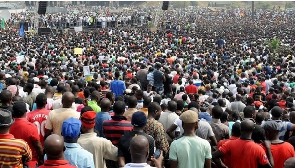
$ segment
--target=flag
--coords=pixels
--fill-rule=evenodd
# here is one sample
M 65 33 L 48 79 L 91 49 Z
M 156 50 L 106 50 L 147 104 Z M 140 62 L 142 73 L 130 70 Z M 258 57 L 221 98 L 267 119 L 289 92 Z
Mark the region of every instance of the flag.
M 20 31 L 19 29 L 19 34 L 21 37 L 24 36 L 24 24 L 21 24 Z
M 4 18 L 2 18 L 1 23 L 1 28 L 4 29 L 5 29 L 5 22 Z
M 74 27 L 75 32 L 81 32 L 83 30 L 82 27 L 82 26 L 78 27 Z

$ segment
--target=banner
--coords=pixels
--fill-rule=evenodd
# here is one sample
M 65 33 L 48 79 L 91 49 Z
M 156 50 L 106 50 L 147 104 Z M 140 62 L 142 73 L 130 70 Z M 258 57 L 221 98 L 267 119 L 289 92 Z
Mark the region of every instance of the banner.
M 82 55 L 83 53 L 83 49 L 81 48 L 74 48 L 74 54 L 78 55 Z
M 90 70 L 89 66 L 83 66 L 83 70 L 84 76 L 89 75 L 90 75 Z
M 78 27 L 74 27 L 75 32 L 81 32 L 82 30 L 82 26 Z

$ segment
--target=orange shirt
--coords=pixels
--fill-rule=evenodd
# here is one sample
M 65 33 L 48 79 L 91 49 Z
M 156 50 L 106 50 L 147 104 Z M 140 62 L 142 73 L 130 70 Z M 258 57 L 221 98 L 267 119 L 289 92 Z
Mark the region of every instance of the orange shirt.
M 217 146 L 217 149 L 219 149 L 222 145 L 231 140 L 235 140 L 239 138 L 240 137 L 231 136 L 230 139 L 228 139 L 220 140 Z M 232 156 L 228 155 L 224 155 L 222 159 L 222 161 L 226 166 L 231 167 L 230 163 L 231 163 L 230 157 Z
M 239 138 L 235 140 L 229 141 L 223 145 L 217 150 L 219 150 L 225 155 L 230 155 L 231 164 L 232 168 L 258 168 L 258 164 L 263 165 L 265 165 L 269 163 L 266 153 L 263 148 L 251 140 L 243 140 Z
M 271 144 L 271 151 L 274 161 L 274 167 L 272 168 L 282 168 L 284 167 L 284 163 L 288 158 L 293 157 L 295 156 L 294 148 L 293 147 L 290 143 L 286 142 L 281 142 L 283 143 L 275 144 Z M 264 150 L 266 151 L 265 147 Z
M 85 92 L 82 91 L 78 92 L 78 97 L 84 99 L 85 99 L 84 94 L 84 93 Z

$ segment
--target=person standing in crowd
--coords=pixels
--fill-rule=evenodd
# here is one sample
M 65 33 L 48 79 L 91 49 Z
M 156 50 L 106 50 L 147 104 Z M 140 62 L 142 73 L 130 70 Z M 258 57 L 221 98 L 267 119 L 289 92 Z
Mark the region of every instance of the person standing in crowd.
M 161 117 L 157 120 L 163 125 L 164 130 L 166 130 L 180 117 L 175 113 L 177 109 L 177 103 L 174 101 L 169 101 L 168 104 L 168 110 L 167 112 L 163 112 L 160 116 Z M 169 143 L 169 145 L 172 141 L 172 140 L 168 135 L 167 133 L 166 136 L 166 137 Z
M 93 158 L 95 166 L 95 168 L 106 168 L 106 163 L 105 159 L 107 159 L 113 161 L 117 161 L 117 155 L 118 151 L 117 147 L 112 144 L 112 142 L 104 138 L 96 136 L 98 135 L 94 131 L 95 119 L 96 113 L 92 111 L 93 112 L 90 111 L 83 113 L 80 119 L 82 124 L 81 130 L 81 134 L 78 140 L 78 144 L 79 144 L 85 149 L 91 153 L 93 154 Z
M 62 135 L 64 139 L 65 150 L 64 153 L 65 160 L 69 160 L 70 164 L 78 167 L 89 168 L 94 168 L 93 154 L 82 148 L 77 142 L 78 139 L 80 135 L 81 126 L 81 122 L 79 119 L 73 118 L 69 118 L 64 121 L 62 127 Z
M 77 168 L 77 167 L 70 164 L 69 161 L 65 160 L 64 153 L 65 149 L 64 142 L 63 138 L 59 135 L 55 134 L 51 134 L 46 139 L 44 143 L 44 150 L 47 157 L 47 160 L 45 160 L 44 165 L 39 166 L 39 168 L 50 168 L 54 167 L 67 168 Z
M 128 121 L 126 119 L 123 115 L 125 111 L 125 103 L 122 101 L 116 101 L 113 107 L 114 112 L 114 116 L 110 117 L 112 118 L 111 120 L 107 120 L 103 122 L 103 132 L 106 138 L 107 139 L 111 141 L 116 147 L 118 144 L 118 142 L 121 137 L 127 132 L 131 131 L 133 129 L 133 125 Z
M 16 139 L 10 132 L 10 128 L 14 121 L 12 117 L 12 113 L 9 111 L 4 109 L 0 109 L 0 161 L 0 167 L 15 167 L 19 168 L 23 167 L 26 163 L 32 160 L 32 152 L 29 146 L 24 140 L 20 139 Z M 9 150 L 10 152 L 8 153 L 5 151 Z
M 231 102 L 231 110 L 235 111 L 242 112 L 246 106 L 241 100 L 242 100 L 242 98 L 240 94 L 237 94 L 236 96 L 236 100 L 233 102 Z
M 115 80 L 113 80 L 110 84 L 110 89 L 115 95 L 115 97 L 118 97 L 119 95 L 123 95 L 124 91 L 125 93 L 126 88 L 125 83 L 121 80 L 119 79 L 120 75 L 120 73 L 121 72 L 117 71 L 115 73 Z
M 136 77 L 139 81 L 140 83 L 140 87 L 144 90 L 148 89 L 147 88 L 148 82 L 147 77 L 148 71 L 145 66 L 145 64 L 141 64 L 140 69 L 141 70 L 137 71 Z
M 165 131 L 162 124 L 161 123 L 157 121 L 160 117 L 161 115 L 161 106 L 157 103 L 152 101 L 148 107 L 148 116 L 147 123 L 144 129 L 144 132 L 149 135 L 150 135 L 154 138 L 155 142 L 156 149 L 160 149 L 163 153 L 164 158 L 165 157 L 168 155 L 169 149 L 169 145 L 168 141 L 166 137 Z
M 127 121 L 131 121 L 133 113 L 135 113 L 137 110 L 138 112 L 137 107 L 136 109 L 138 103 L 136 102 L 138 101 L 136 97 L 134 96 L 130 96 L 127 101 L 128 108 L 124 113 L 125 118 L 126 116 Z
M 198 114 L 192 110 L 188 110 L 181 114 L 180 119 L 182 120 L 183 124 L 184 133 L 183 136 L 176 140 L 172 142 L 171 147 L 170 145 L 169 159 L 171 163 L 171 168 L 184 167 L 191 167 L 202 168 L 200 167 L 210 168 L 211 166 L 211 147 L 209 142 L 203 139 L 202 139 L 195 134 L 196 130 L 198 127 Z
M 212 121 L 208 123 L 211 125 L 211 126 L 216 138 L 217 142 L 224 139 L 229 139 L 229 127 L 226 125 L 222 123 L 221 123 L 220 119 L 223 113 L 223 111 L 221 107 L 217 105 L 218 106 L 214 106 L 212 110 Z
M 189 85 L 185 87 L 185 90 L 187 94 L 193 94 L 193 95 L 197 93 L 198 91 L 198 90 L 197 86 L 194 85 L 192 80 L 190 80 L 189 83 Z
M 1 104 L 0 108 L 8 110 L 12 112 L 12 94 L 9 90 L 5 90 L 1 92 L 0 96 Z
M 40 141 L 43 147 L 45 132 L 45 123 L 47 118 L 50 111 L 51 110 L 47 110 L 45 107 L 47 103 L 47 98 L 45 94 L 44 93 L 40 93 L 36 98 L 36 105 L 37 109 L 33 111 L 32 111 L 26 115 L 28 121 L 32 123 L 37 127 L 39 136 L 40 137 Z
M 97 113 L 101 112 L 101 107 L 99 107 L 99 105 L 101 97 L 100 93 L 97 91 L 93 91 L 91 94 L 91 100 L 87 102 L 88 106 L 89 106 Z
M 263 127 L 265 131 L 266 138 L 271 141 L 271 146 L 270 144 L 271 152 L 273 157 L 274 163 L 274 168 L 279 168 L 283 167 L 285 161 L 290 158 L 293 157 L 295 157 L 295 152 L 293 147 L 290 143 L 280 140 L 279 137 L 280 125 L 275 121 L 267 121 L 263 126 Z
M 47 118 L 45 126 L 45 134 L 44 139 L 50 135 L 51 133 L 61 135 L 62 125 L 65 120 L 72 117 L 75 118 L 80 118 L 80 114 L 76 111 L 72 109 L 72 105 L 75 100 L 75 96 L 70 92 L 65 92 L 62 96 L 62 100 L 63 108 L 58 109 L 50 111 Z
M 30 111 L 33 107 L 34 102 L 35 102 L 37 94 L 36 96 L 36 94 L 32 92 L 34 87 L 34 85 L 30 83 L 27 83 L 24 88 L 24 92 L 27 92 L 28 94 L 28 96 L 24 98 L 24 102 L 28 104 L 30 109 Z
M 241 122 L 241 135 L 239 139 L 231 141 L 229 141 L 220 147 L 217 151 L 213 153 L 213 160 L 219 165 L 217 166 L 227 167 L 218 159 L 226 155 L 230 154 L 230 158 L 231 162 L 230 165 L 233 167 L 249 168 L 249 167 L 253 168 L 257 168 L 258 166 L 259 165 L 270 168 L 274 166 L 273 158 L 271 153 L 270 144 L 268 141 L 263 141 L 266 148 L 267 152 L 264 151 L 262 147 L 251 140 L 252 133 L 254 129 L 255 124 L 252 120 L 247 119 Z M 241 165 L 241 159 L 245 161 Z M 239 148 L 236 147 L 239 146 Z
M 126 168 L 138 167 L 149 168 L 163 168 L 162 164 L 163 160 L 163 155 L 161 151 L 159 158 L 151 158 L 151 159 L 154 163 L 156 167 L 151 167 L 147 162 L 149 155 L 150 157 L 149 151 L 150 153 L 149 144 L 149 140 L 145 137 L 147 136 L 139 135 L 134 137 L 133 137 L 130 142 L 130 151 L 132 163 L 128 163 L 123 167 Z
M 26 104 L 23 102 L 15 102 L 13 106 L 13 110 L 12 115 L 15 121 L 10 127 L 9 133 L 13 135 L 16 138 L 25 140 L 28 144 L 32 152 L 32 160 L 26 163 L 27 166 L 31 167 L 35 167 L 38 165 L 42 165 L 43 163 L 43 149 L 40 140 L 37 127 L 32 123 L 29 122 L 26 118 L 27 109 L 26 108 Z
M 155 69 L 153 73 L 154 79 L 154 85 L 153 85 L 155 89 L 155 91 L 159 94 L 163 93 L 164 89 L 163 86 L 163 82 L 165 82 L 166 78 L 165 80 L 165 76 L 164 73 L 160 71 L 161 65 L 162 64 L 156 63 L 155 65 Z
M 111 107 L 111 101 L 107 98 L 105 98 L 100 101 L 101 112 L 100 112 L 96 114 L 95 123 L 95 130 L 98 131 L 100 137 L 105 137 L 105 134 L 104 136 L 103 131 L 102 126 L 104 121 L 106 120 L 110 120 L 111 118 L 111 116 L 109 112 Z
M 131 157 L 130 151 L 129 151 L 131 139 L 136 136 L 142 135 L 146 137 L 148 139 L 149 143 L 149 149 L 150 149 L 148 158 L 147 159 L 147 163 L 150 164 L 151 162 L 151 157 L 153 156 L 155 148 L 155 142 L 153 138 L 149 135 L 143 132 L 143 128 L 145 127 L 147 122 L 147 118 L 145 114 L 143 112 L 139 111 L 134 113 L 133 112 L 131 123 L 134 127 L 132 131 L 125 134 L 120 138 L 118 145 L 118 157 L 119 167 L 124 167 L 127 163 L 131 163 L 132 162 Z

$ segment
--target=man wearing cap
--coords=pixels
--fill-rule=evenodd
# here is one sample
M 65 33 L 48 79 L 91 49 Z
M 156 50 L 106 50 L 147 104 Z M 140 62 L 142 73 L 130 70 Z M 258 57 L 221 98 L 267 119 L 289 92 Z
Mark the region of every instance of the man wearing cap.
M 274 168 L 282 168 L 284 164 L 284 163 L 287 159 L 295 156 L 294 148 L 293 147 L 290 143 L 280 140 L 279 137 L 280 125 L 275 121 L 267 121 L 263 126 L 263 127 L 265 131 L 266 138 L 271 141 L 271 146 L 270 146 L 274 161 Z
M 106 168 L 105 158 L 113 161 L 117 161 L 117 157 L 118 151 L 117 147 L 112 144 L 112 142 L 104 138 L 98 137 L 96 132 L 95 134 L 94 130 L 96 113 L 94 112 L 88 111 L 84 113 L 83 113 L 80 119 L 82 123 L 81 132 L 82 133 L 79 138 L 78 142 L 82 147 L 88 151 L 93 154 L 93 159 L 95 164 L 95 168 Z
M 182 120 L 183 124 L 184 133 L 182 137 L 172 142 L 172 143 L 170 147 L 169 158 L 171 166 L 171 168 L 201 168 L 205 167 L 206 168 L 210 168 L 211 166 L 211 147 L 209 142 L 195 135 L 196 130 L 198 127 L 198 113 L 195 112 L 191 110 L 189 110 L 180 115 L 180 119 Z
M 270 113 L 271 111 L 271 113 L 272 118 L 270 119 L 278 123 L 280 127 L 279 134 L 279 138 L 280 140 L 284 140 L 284 136 L 287 131 L 295 131 L 295 124 L 290 123 L 292 122 L 286 121 L 282 121 L 283 111 L 279 106 L 275 106 L 271 109 Z M 263 123 L 262 127 L 264 125 Z
M 79 119 L 73 118 L 69 118 L 63 122 L 62 129 L 62 135 L 64 138 L 64 143 L 66 150 L 65 149 L 64 154 L 65 160 L 69 161 L 71 165 L 77 166 L 79 168 L 94 168 L 93 154 L 82 148 L 77 142 L 78 138 L 79 138 L 81 126 L 81 122 Z
M 24 163 L 30 161 L 32 158 L 32 154 L 31 150 L 29 146 L 24 140 L 20 139 L 16 139 L 13 135 L 9 133 L 10 127 L 13 123 L 14 121 L 12 117 L 12 113 L 9 111 L 4 109 L 0 109 L 0 144 L 1 142 L 0 149 L 0 167 L 9 167 L 22 168 Z M 9 155 L 7 152 L 5 151 L 9 151 Z
M 146 137 L 148 139 L 149 143 L 149 155 L 147 160 L 149 164 L 151 160 L 151 156 L 153 156 L 155 147 L 155 142 L 153 138 L 149 135 L 143 132 L 144 127 L 146 126 L 147 120 L 145 113 L 144 113 L 140 111 L 133 113 L 131 121 L 131 123 L 134 127 L 132 131 L 125 134 L 120 138 L 118 145 L 118 157 L 119 167 L 123 167 L 126 165 L 124 164 L 130 163 L 132 162 L 131 157 L 130 150 L 129 152 L 130 143 L 131 139 L 136 136 L 138 135 L 142 135 Z
M 13 106 L 13 110 L 12 115 L 15 120 L 15 121 L 11 126 L 9 131 L 15 138 L 22 139 L 27 142 L 30 147 L 32 151 L 32 161 L 25 163 L 30 167 L 35 167 L 38 163 L 39 165 L 43 164 L 43 149 L 40 140 L 37 127 L 32 123 L 29 122 L 26 118 L 27 108 L 26 110 L 26 105 L 24 102 L 18 101 L 20 102 L 15 102 Z

